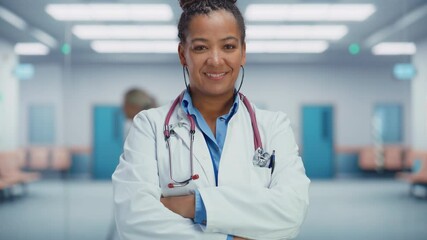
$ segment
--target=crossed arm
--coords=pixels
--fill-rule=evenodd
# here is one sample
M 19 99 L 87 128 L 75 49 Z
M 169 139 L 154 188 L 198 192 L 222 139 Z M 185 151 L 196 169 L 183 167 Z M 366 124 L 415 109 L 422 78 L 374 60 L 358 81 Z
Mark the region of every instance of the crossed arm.
M 160 200 L 163 205 L 170 210 L 175 213 L 185 218 L 193 219 L 195 215 L 195 199 L 194 194 L 190 194 L 192 195 L 182 196 L 166 197 L 162 197 Z M 233 239 L 236 240 L 245 240 L 245 238 L 234 236 Z

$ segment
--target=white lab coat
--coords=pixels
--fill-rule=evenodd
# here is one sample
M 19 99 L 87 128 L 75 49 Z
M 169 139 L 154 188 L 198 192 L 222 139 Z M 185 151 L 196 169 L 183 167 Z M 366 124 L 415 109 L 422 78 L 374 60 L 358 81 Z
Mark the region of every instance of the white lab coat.
M 117 168 L 113 175 L 115 214 L 119 235 L 125 240 L 160 239 L 186 240 L 197 239 L 226 239 L 228 234 L 253 239 L 289 239 L 296 236 L 305 216 L 308 205 L 308 194 L 309 180 L 306 176 L 302 161 L 298 154 L 298 150 L 288 117 L 280 112 L 267 111 L 254 108 L 264 149 L 268 152 L 276 151 L 276 167 L 271 176 L 271 169 L 254 166 L 252 160 L 254 153 L 254 141 L 250 118 L 247 110 L 241 100 L 238 110 L 229 122 L 218 173 L 218 186 L 215 186 L 215 177 L 208 147 L 200 130 L 196 129 L 194 145 L 194 171 L 201 177 L 182 188 L 168 189 L 167 185 L 171 182 L 169 171 L 170 165 L 163 133 L 163 124 L 170 105 L 144 111 L 137 115 L 124 146 L 124 150 Z M 170 123 L 177 135 L 171 137 L 173 176 L 177 181 L 186 179 L 190 176 L 189 143 L 189 121 L 179 105 L 174 111 Z M 199 190 L 206 208 L 207 218 L 207 226 L 194 224 L 192 220 L 177 215 L 162 205 L 159 197 L 191 193 L 195 188 Z

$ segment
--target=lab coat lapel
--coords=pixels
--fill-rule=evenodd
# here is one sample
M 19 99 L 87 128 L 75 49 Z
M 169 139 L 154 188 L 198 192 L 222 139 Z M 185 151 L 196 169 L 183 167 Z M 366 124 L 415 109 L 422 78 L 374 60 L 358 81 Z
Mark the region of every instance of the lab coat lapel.
M 212 162 L 207 144 L 201 131 L 196 127 L 194 143 L 193 144 L 193 155 L 196 161 L 195 160 L 194 164 L 199 163 L 203 173 L 194 172 L 199 175 L 201 177 L 206 175 L 207 180 L 211 185 L 215 185 L 215 177 Z M 174 128 L 175 133 L 182 139 L 188 149 L 190 149 L 190 137 L 189 133 L 190 127 L 190 123 L 188 120 L 186 115 L 182 109 L 178 106 L 177 116 L 176 120 L 184 125 L 183 127 L 178 127 Z M 176 124 L 175 122 L 170 124 Z
M 239 108 L 237 112 L 230 121 L 227 128 L 227 133 L 222 153 L 218 179 L 218 184 L 222 186 L 222 183 L 233 184 L 247 184 L 250 180 L 250 168 L 252 164 L 252 159 L 254 151 L 253 132 L 249 115 L 246 108 L 240 100 Z
M 202 132 L 198 129 L 196 129 L 195 135 L 195 139 L 193 149 L 193 153 L 198 163 L 200 164 L 204 174 L 206 176 L 209 183 L 214 186 L 215 184 L 215 177 L 213 169 L 213 165 L 207 144 Z

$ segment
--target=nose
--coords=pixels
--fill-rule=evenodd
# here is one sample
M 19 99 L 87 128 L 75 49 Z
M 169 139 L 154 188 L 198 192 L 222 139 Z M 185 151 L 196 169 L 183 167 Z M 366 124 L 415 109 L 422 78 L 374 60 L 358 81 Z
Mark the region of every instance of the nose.
M 217 66 L 221 64 L 223 60 L 223 57 L 221 51 L 217 49 L 212 49 L 210 52 L 209 56 L 207 60 L 207 63 L 210 65 Z

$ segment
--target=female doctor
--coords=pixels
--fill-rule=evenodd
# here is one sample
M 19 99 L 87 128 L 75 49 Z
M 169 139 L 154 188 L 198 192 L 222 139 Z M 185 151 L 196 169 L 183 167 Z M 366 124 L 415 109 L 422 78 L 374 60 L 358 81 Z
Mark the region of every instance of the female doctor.
M 113 177 L 116 222 L 121 239 L 219 239 L 290 239 L 296 236 L 303 221 L 308 204 L 308 182 L 288 118 L 284 113 L 260 110 L 234 88 L 237 79 L 244 76 L 243 67 L 246 60 L 245 27 L 241 13 L 235 4 L 236 0 L 181 0 L 180 4 L 183 10 L 178 27 L 180 42 L 178 48 L 179 59 L 183 67 L 184 80 L 189 79 L 189 85 L 172 103 L 162 107 L 143 111 L 136 116 L 124 146 L 124 151 Z

